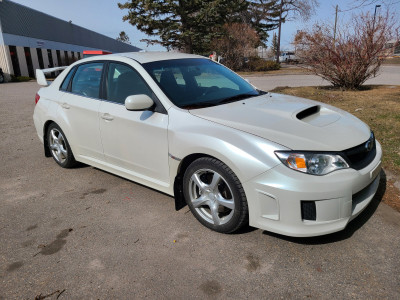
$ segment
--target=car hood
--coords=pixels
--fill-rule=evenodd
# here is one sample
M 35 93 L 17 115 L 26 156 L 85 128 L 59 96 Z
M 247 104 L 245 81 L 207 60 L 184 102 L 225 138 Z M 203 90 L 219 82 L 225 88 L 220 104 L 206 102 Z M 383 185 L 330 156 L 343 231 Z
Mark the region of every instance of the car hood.
M 367 141 L 370 136 L 370 130 L 367 125 L 352 115 L 342 110 L 319 102 L 297 97 L 278 94 L 268 93 L 264 95 L 226 104 L 199 109 L 194 109 L 189 111 L 192 115 L 264 138 L 294 150 L 329 151 L 341 151 L 355 146 Z

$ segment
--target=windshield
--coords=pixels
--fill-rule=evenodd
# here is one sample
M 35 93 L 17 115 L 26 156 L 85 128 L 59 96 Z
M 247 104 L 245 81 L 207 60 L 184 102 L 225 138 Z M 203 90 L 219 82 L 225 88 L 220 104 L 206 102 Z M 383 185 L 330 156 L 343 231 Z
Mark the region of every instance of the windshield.
M 217 105 L 260 95 L 261 93 L 255 89 L 252 85 L 230 70 L 208 59 L 195 59 L 182 59 L 159 61 L 143 64 L 144 67 L 157 83 L 163 91 L 177 107 L 189 109 Z

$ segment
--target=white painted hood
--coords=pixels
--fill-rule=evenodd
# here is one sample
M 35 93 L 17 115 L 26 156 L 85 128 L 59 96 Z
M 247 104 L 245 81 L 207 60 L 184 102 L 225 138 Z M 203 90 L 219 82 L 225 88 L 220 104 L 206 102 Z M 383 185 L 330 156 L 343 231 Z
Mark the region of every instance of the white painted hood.
M 264 138 L 294 150 L 335 151 L 341 151 L 355 146 L 367 141 L 370 136 L 370 130 L 367 125 L 352 115 L 342 110 L 322 103 L 298 97 L 268 93 L 268 94 L 244 100 L 206 108 L 189 110 L 192 115 L 239 130 Z M 318 112 L 299 120 L 297 116 L 300 111 L 318 105 Z

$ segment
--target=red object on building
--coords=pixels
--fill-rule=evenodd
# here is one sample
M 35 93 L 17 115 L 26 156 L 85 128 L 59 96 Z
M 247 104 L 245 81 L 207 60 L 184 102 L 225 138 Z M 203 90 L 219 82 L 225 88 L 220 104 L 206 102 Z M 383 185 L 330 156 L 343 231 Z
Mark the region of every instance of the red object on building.
M 112 54 L 112 52 L 105 51 L 101 50 L 84 50 L 83 53 L 83 58 L 89 57 L 97 55 L 103 55 Z

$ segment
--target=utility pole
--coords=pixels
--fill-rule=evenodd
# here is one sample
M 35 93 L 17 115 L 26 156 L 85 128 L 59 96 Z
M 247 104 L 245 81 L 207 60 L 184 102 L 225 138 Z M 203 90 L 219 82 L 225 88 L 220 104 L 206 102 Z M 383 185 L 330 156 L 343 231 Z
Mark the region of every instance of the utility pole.
M 335 21 L 334 30 L 333 46 L 334 47 L 335 47 L 336 37 L 337 22 L 338 12 L 338 5 L 336 5 Z
M 280 14 L 279 18 L 278 33 L 277 47 L 276 56 L 276 62 L 279 63 L 280 49 L 281 32 L 282 18 L 283 10 L 284 0 L 281 0 L 280 7 Z
M 375 28 L 376 13 L 378 7 L 379 8 L 382 6 L 380 5 L 375 5 L 374 17 L 373 24 L 373 32 Z

